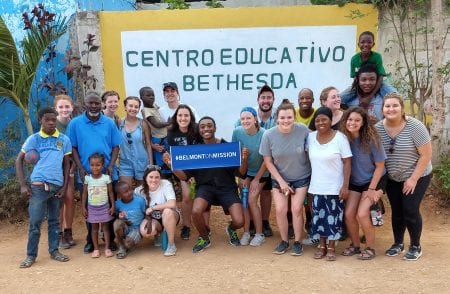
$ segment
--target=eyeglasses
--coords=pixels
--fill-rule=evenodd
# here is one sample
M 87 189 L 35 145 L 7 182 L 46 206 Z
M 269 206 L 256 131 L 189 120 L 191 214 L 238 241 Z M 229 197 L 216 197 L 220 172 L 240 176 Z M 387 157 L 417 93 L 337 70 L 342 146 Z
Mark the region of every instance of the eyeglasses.
M 389 145 L 389 150 L 388 148 L 389 153 L 391 153 L 392 154 L 395 150 L 394 145 L 395 147 L 396 139 L 397 138 L 391 138 Z
M 132 138 L 131 135 L 131 133 L 126 133 L 126 137 L 129 139 L 127 141 L 129 142 L 127 143 L 131 145 L 133 142 L 131 138 Z

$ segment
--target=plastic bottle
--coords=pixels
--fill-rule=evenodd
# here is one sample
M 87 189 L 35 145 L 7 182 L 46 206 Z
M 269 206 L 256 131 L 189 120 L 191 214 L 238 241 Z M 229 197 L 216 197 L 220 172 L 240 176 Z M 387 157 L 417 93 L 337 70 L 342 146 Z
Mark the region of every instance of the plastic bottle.
M 243 208 L 248 208 L 248 187 L 246 187 L 244 186 L 241 190 L 241 199 Z
M 374 226 L 381 226 L 383 225 L 383 221 L 382 212 L 378 204 L 373 204 L 370 209 L 370 214 L 373 227 Z
M 166 230 L 164 229 L 161 234 L 161 248 L 164 252 L 167 249 L 168 245 L 168 238 Z

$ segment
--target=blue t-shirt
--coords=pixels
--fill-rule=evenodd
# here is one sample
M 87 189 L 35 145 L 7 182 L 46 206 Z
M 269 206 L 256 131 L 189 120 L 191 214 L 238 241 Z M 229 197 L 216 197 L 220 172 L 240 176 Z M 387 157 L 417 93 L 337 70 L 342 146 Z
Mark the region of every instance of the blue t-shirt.
M 113 148 L 120 145 L 122 140 L 121 135 L 116 125 L 112 119 L 108 118 L 104 115 L 100 113 L 100 118 L 95 122 L 90 120 L 85 113 L 71 120 L 67 129 L 67 134 L 71 142 L 73 147 L 77 148 L 78 153 L 82 164 L 87 173 L 91 173 L 89 162 L 89 158 L 92 154 L 97 153 L 104 154 L 105 158 L 104 169 L 101 173 L 107 173 L 106 169 L 110 162 Z M 113 182 L 118 179 L 117 167 L 114 164 L 114 173 L 112 177 Z
M 359 137 L 350 142 L 350 145 L 353 156 L 352 161 L 352 165 L 350 181 L 353 185 L 364 185 L 371 182 L 376 166 L 375 167 L 375 162 L 383 161 L 387 159 L 385 152 L 381 144 L 379 148 L 377 148 L 376 144 L 372 142 L 370 146 L 370 152 L 364 152 L 362 149 Z M 387 172 L 384 170 L 383 175 Z
M 68 137 L 57 130 L 51 135 L 46 134 L 42 130 L 28 137 L 24 143 L 21 150 L 24 153 L 34 149 L 39 153 L 39 159 L 34 167 L 30 177 L 31 182 L 45 182 L 54 184 L 60 186 L 62 186 L 64 182 L 63 171 L 63 157 L 72 153 L 72 146 Z
M 248 166 L 247 171 L 247 175 L 255 177 L 263 162 L 263 156 L 259 154 L 259 150 L 261 142 L 262 137 L 266 129 L 261 128 L 253 135 L 247 134 L 245 130 L 241 125 L 233 130 L 232 138 L 232 142 L 241 142 L 241 148 L 245 147 L 249 149 Z M 263 175 L 263 177 L 268 177 L 269 174 L 267 170 Z
M 115 202 L 116 213 L 125 212 L 126 219 L 130 221 L 132 229 L 138 229 L 141 223 L 145 216 L 146 204 L 145 199 L 141 196 L 137 194 L 133 194 L 133 198 L 130 202 L 126 203 L 122 202 L 120 199 Z

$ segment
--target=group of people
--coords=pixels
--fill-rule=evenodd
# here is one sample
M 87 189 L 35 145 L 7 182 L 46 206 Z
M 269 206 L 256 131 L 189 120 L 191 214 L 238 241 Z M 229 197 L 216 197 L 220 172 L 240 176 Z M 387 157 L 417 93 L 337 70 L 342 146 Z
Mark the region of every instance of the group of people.
M 290 249 L 293 256 L 303 255 L 303 229 L 318 246 L 313 258 L 336 261 L 335 246 L 345 227 L 352 242 L 341 254 L 367 260 L 375 258 L 375 230 L 370 219 L 370 208 L 385 192 L 391 204 L 394 243 L 385 253 L 393 257 L 404 251 L 404 233 L 407 228 L 411 241 L 405 260 L 417 260 L 421 255 L 420 237 L 422 228 L 420 204 L 430 181 L 431 165 L 431 138 L 422 122 L 406 115 L 402 96 L 383 81 L 384 71 L 379 54 L 373 51 L 373 34 L 365 31 L 359 38 L 360 52 L 352 60 L 353 86 L 341 95 L 336 87 L 326 87 L 320 94 L 320 108 L 314 109 L 314 91 L 304 88 L 298 94 L 298 109 L 287 98 L 275 109 L 275 92 L 266 84 L 258 90 L 257 107 L 243 106 L 231 140 L 240 143 L 242 164 L 237 167 L 225 167 L 172 171 L 168 146 L 183 146 L 197 144 L 221 144 L 227 141 L 216 137 L 216 123 L 213 117 L 205 116 L 197 120 L 196 110 L 191 106 L 181 103 L 177 83 L 171 82 L 162 85 L 166 106 L 157 107 L 153 88 L 142 87 L 138 97 L 131 96 L 124 99 L 125 117 L 119 118 L 116 113 L 120 99 L 118 92 L 108 91 L 101 96 L 89 92 L 84 99 L 85 112 L 72 119 L 73 103 L 70 97 L 63 95 L 56 97 L 54 108 L 42 108 L 37 115 L 42 129 L 26 140 L 16 160 L 16 167 L 22 195 L 31 196 L 29 207 L 30 221 L 27 255 L 19 267 L 28 268 L 36 261 L 41 223 L 46 215 L 49 223 L 49 250 L 51 258 L 62 262 L 70 259 L 58 249 L 74 246 L 72 231 L 75 186 L 81 191 L 82 211 L 86 219 L 88 233 L 84 250 L 94 258 L 100 257 L 99 234 L 101 229 L 105 243 L 103 254 L 109 258 L 117 248 L 116 258 L 125 258 L 142 238 L 152 237 L 157 246 L 166 238 L 164 256 L 176 255 L 175 237 L 177 224 L 182 222 L 181 239 L 190 239 L 192 222 L 199 234 L 192 251 L 197 254 L 211 245 L 210 207 L 219 204 L 232 219 L 225 229 L 232 246 L 261 246 L 273 233 L 269 220 L 273 197 L 280 241 L 273 252 L 282 255 Z M 23 164 L 30 150 L 38 151 L 40 157 L 33 169 L 27 184 Z M 366 240 L 366 247 L 361 251 L 359 231 L 361 226 Z M 239 191 L 248 190 L 248 205 L 239 197 Z M 182 200 L 181 210 L 177 209 L 176 199 Z M 242 228 L 243 232 L 240 238 L 237 231 Z

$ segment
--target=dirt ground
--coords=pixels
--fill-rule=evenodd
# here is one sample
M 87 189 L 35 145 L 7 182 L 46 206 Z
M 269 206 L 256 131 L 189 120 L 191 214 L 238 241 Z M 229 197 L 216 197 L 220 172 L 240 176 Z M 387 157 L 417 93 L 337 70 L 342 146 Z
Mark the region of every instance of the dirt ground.
M 107 258 L 94 259 L 82 253 L 85 230 L 83 221 L 78 213 L 74 227 L 77 246 L 64 251 L 72 259 L 66 263 L 61 263 L 51 260 L 47 252 L 47 241 L 46 226 L 43 226 L 38 260 L 30 269 L 19 269 L 18 265 L 25 256 L 27 236 L 27 223 L 13 224 L 6 222 L 0 223 L 0 262 L 2 269 L 0 284 L 2 293 L 97 293 L 200 293 L 267 293 L 275 291 L 284 293 L 450 293 L 448 279 L 450 275 L 450 256 L 446 253 L 450 245 L 450 230 L 449 211 L 437 206 L 433 197 L 427 197 L 422 206 L 422 213 L 424 220 L 424 227 L 422 240 L 423 254 L 422 258 L 415 262 L 408 262 L 399 257 L 386 257 L 383 253 L 392 243 L 388 207 L 385 217 L 385 225 L 377 230 L 377 257 L 371 261 L 361 261 L 353 257 L 338 256 L 337 261 L 313 260 L 314 247 L 306 247 L 303 256 L 294 257 L 287 254 L 279 256 L 271 253 L 279 240 L 279 235 L 273 218 L 271 222 L 276 234 L 258 248 L 248 247 L 233 248 L 226 242 L 225 225 L 227 219 L 219 208 L 214 208 L 212 216 L 212 246 L 200 254 L 191 254 L 195 232 L 189 241 L 175 239 L 178 250 L 176 257 L 164 257 L 160 248 L 154 247 L 151 240 L 146 240 L 125 259 Z M 350 242 L 348 241 L 338 243 L 337 249 L 339 253 Z

